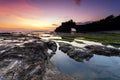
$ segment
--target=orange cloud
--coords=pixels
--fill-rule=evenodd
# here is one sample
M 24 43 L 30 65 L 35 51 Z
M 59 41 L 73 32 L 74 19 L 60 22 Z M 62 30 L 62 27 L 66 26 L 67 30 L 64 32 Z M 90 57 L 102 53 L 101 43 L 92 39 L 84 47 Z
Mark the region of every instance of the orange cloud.
M 46 25 L 43 24 L 45 23 L 40 23 L 39 20 L 32 19 L 36 17 L 34 16 L 39 17 L 40 17 L 41 13 L 41 9 L 39 8 L 34 7 L 30 5 L 25 1 L 27 0 L 18 0 L 21 2 L 16 4 L 14 3 L 6 3 L 6 2 L 3 4 L 0 3 L 0 29 L 45 29 L 39 26 L 44 26 L 42 25 L 49 27 Z M 7 1 L 9 0 L 5 0 Z
M 19 3 L 15 3 L 9 2 L 11 3 L 6 3 L 6 2 L 3 4 L 0 3 L 0 30 L 6 29 L 19 30 L 43 30 L 56 29 L 54 28 L 56 27 L 51 24 L 56 23 L 56 20 L 52 18 L 53 19 L 49 19 L 49 17 L 45 18 L 45 15 L 43 18 L 42 13 L 42 9 L 40 8 L 35 7 L 30 5 L 27 1 L 28 0 L 17 0 L 21 2 Z M 10 0 L 12 1 L 13 1 L 15 0 Z M 5 0 L 8 1 L 9 1 L 9 0 Z
M 27 18 L 20 16 L 9 14 L 10 15 L 6 15 L 8 21 L 8 18 L 12 19 L 12 21 L 6 22 L 6 21 L 3 23 L 0 22 L 0 29 L 23 29 L 34 30 L 38 30 L 36 29 L 40 30 L 43 30 L 54 29 L 55 27 L 51 25 L 53 23 L 47 20 L 40 19 L 36 20 L 38 19 L 33 19 Z

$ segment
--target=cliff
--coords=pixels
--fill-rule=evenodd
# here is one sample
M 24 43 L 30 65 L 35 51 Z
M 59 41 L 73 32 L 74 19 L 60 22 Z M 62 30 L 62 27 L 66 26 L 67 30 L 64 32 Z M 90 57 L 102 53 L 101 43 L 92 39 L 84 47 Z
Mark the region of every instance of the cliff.
M 75 28 L 77 33 L 84 32 L 92 32 L 105 31 L 109 31 L 120 30 L 120 15 L 115 17 L 116 16 L 111 15 L 109 16 L 104 19 L 102 19 L 98 21 L 94 21 L 94 22 L 83 25 L 76 25 L 76 23 L 71 20 L 66 22 L 62 23 L 62 25 L 56 28 L 55 31 L 56 32 L 70 33 L 71 32 L 71 28 Z

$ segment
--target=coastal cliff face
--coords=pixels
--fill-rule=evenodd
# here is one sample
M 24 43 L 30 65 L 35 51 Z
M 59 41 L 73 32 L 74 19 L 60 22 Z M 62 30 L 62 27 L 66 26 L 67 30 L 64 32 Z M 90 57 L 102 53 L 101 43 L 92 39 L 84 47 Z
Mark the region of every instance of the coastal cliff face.
M 89 23 L 82 25 L 84 24 L 79 25 L 81 24 L 77 25 L 77 23 L 73 22 L 73 20 L 68 21 L 61 24 L 61 26 L 57 27 L 55 30 L 55 32 L 62 33 L 60 32 L 65 33 L 71 33 L 71 28 L 77 29 L 76 30 L 77 33 L 87 32 L 91 32 L 106 31 L 115 31 L 120 30 L 120 14 L 119 16 L 115 16 L 111 15 L 109 16 L 104 19 L 103 19 Z
M 60 32 L 67 33 L 71 33 L 71 28 L 74 28 L 76 25 L 75 21 L 74 23 L 73 20 L 70 20 L 70 21 L 62 23 L 62 25 L 60 27 L 56 28 L 55 32 Z
M 52 53 L 55 53 L 57 46 L 55 42 L 51 41 L 48 40 L 48 41 L 40 39 L 38 39 L 31 37 L 26 37 L 28 36 L 21 37 L 13 36 L 12 34 L 11 38 L 9 34 L 7 34 L 7 36 L 5 35 L 0 36 L 1 40 L 0 38 L 0 80 L 44 80 L 57 80 L 60 75 L 61 75 L 61 76 L 61 80 L 74 80 L 68 76 L 64 75 L 56 69 L 54 65 L 50 62 L 50 56 L 51 56 L 49 52 L 48 53 L 48 49 L 52 50 L 51 54 Z M 68 77 L 65 79 L 63 78 Z M 8 35 L 10 37 L 7 37 Z M 53 76 L 56 75 L 56 77 Z

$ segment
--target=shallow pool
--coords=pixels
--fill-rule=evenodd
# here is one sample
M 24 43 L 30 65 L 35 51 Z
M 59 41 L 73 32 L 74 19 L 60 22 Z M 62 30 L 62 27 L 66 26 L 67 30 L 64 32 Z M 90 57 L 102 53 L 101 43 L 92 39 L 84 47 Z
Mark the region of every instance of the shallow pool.
M 58 49 L 56 53 L 51 59 L 51 60 L 58 69 L 62 72 L 74 77 L 77 80 L 120 80 L 120 57 L 118 57 L 114 56 L 110 57 L 99 55 L 95 55 L 88 61 L 84 60 L 83 62 L 78 62 L 71 58 L 66 54 L 62 52 L 59 50 Z

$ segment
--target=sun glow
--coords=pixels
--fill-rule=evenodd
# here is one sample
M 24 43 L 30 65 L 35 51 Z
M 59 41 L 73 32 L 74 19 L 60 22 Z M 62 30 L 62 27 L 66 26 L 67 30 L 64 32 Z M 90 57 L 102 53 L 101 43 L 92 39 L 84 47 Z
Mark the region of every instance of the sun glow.
M 1 22 L 0 29 L 5 29 L 3 28 L 10 29 L 23 29 L 36 30 L 46 30 L 53 29 L 56 27 L 52 25 L 55 21 L 54 20 L 44 19 L 40 18 L 42 19 L 37 19 L 33 18 L 35 19 L 23 17 L 15 15 L 9 15 L 9 18 L 15 20 L 11 22 L 10 21 L 6 22 L 6 20 L 4 24 L 4 21 L 2 24 Z

